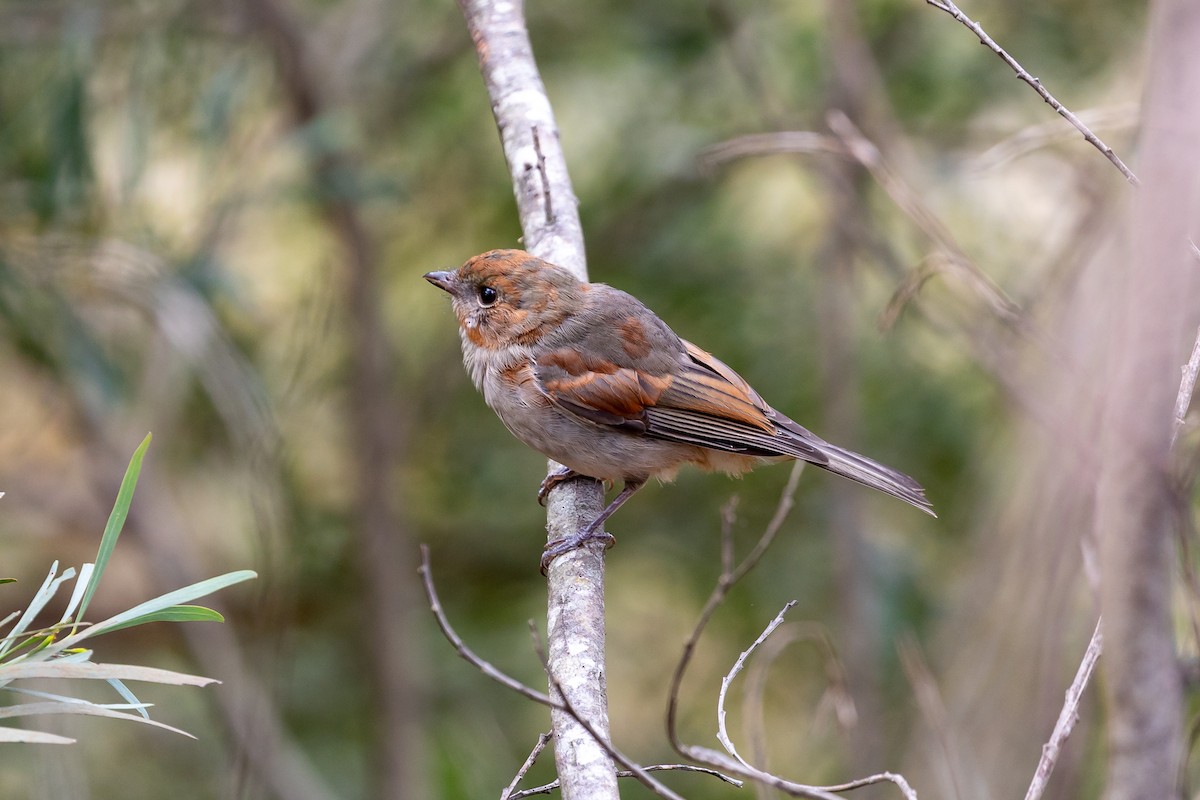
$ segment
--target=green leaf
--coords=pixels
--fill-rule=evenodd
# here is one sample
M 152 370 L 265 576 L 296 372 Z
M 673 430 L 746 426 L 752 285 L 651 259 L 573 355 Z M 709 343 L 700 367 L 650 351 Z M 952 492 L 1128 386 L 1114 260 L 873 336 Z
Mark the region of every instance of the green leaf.
M 109 632 L 152 622 L 184 622 L 203 621 L 224 622 L 224 618 L 219 612 L 202 606 L 190 605 L 177 605 L 153 612 L 111 626 L 105 629 Z
M 17 582 L 17 579 L 13 578 L 0 578 L 0 584 L 4 584 L 13 583 Z
M 95 562 L 94 568 L 79 606 L 77 619 L 82 619 L 115 547 L 126 520 L 141 469 L 143 459 L 151 441 L 152 435 L 148 433 L 132 456 L 120 486 L 115 503 L 105 528 Z
M 75 646 L 80 640 L 123 626 L 132 621 L 151 613 L 156 613 L 212 593 L 228 586 L 257 577 L 255 572 L 248 570 L 240 570 L 205 580 L 171 592 L 142 603 L 135 607 L 84 629 L 52 645 L 50 649 L 55 651 Z

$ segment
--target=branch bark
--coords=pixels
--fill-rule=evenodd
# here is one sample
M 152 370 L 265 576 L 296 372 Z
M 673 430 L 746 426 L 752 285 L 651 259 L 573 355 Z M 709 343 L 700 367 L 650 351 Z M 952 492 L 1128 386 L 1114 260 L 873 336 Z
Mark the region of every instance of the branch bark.
M 511 175 L 527 251 L 573 271 L 581 279 L 587 279 L 582 230 L 553 113 L 535 62 L 525 22 L 522 1 L 459 0 L 480 64 Z M 548 664 L 552 696 L 561 686 L 566 702 L 607 739 L 609 735 L 604 652 L 604 557 L 599 546 L 588 546 L 555 559 L 548 570 Z M 552 712 L 555 758 L 564 799 L 618 797 L 616 769 L 612 758 L 584 727 L 559 709 Z M 561 483 L 548 495 L 548 539 L 557 539 L 582 528 L 601 512 L 604 492 L 597 482 L 576 480 Z

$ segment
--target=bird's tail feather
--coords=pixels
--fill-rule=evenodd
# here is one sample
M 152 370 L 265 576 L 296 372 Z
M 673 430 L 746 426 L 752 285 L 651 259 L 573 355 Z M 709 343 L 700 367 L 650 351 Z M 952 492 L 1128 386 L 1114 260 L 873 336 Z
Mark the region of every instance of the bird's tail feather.
M 824 464 L 812 462 L 817 466 L 869 487 L 882 491 L 904 501 L 933 516 L 937 517 L 920 484 L 910 477 L 859 454 L 822 442 L 818 449 L 829 461 Z

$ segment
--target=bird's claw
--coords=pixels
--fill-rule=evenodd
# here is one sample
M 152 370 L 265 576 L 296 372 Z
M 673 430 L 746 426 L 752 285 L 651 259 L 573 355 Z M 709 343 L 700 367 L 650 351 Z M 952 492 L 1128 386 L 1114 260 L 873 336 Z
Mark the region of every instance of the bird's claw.
M 594 531 L 586 529 L 572 535 L 553 540 L 546 545 L 540 563 L 541 574 L 545 576 L 552 561 L 558 557 L 593 542 L 603 542 L 605 551 L 615 544 L 615 537 L 603 530 Z
M 547 497 L 550 491 L 558 484 L 576 477 L 580 477 L 581 474 L 565 466 L 561 466 L 547 475 L 545 479 L 542 481 L 537 494 L 537 498 L 540 505 L 545 506 Z

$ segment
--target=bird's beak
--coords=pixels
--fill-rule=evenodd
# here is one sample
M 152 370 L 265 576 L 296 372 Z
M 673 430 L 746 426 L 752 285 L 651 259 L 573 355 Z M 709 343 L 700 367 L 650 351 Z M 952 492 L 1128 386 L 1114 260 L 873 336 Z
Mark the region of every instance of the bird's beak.
M 425 280 L 449 293 L 453 293 L 453 287 L 455 283 L 455 271 L 432 271 L 423 276 Z

